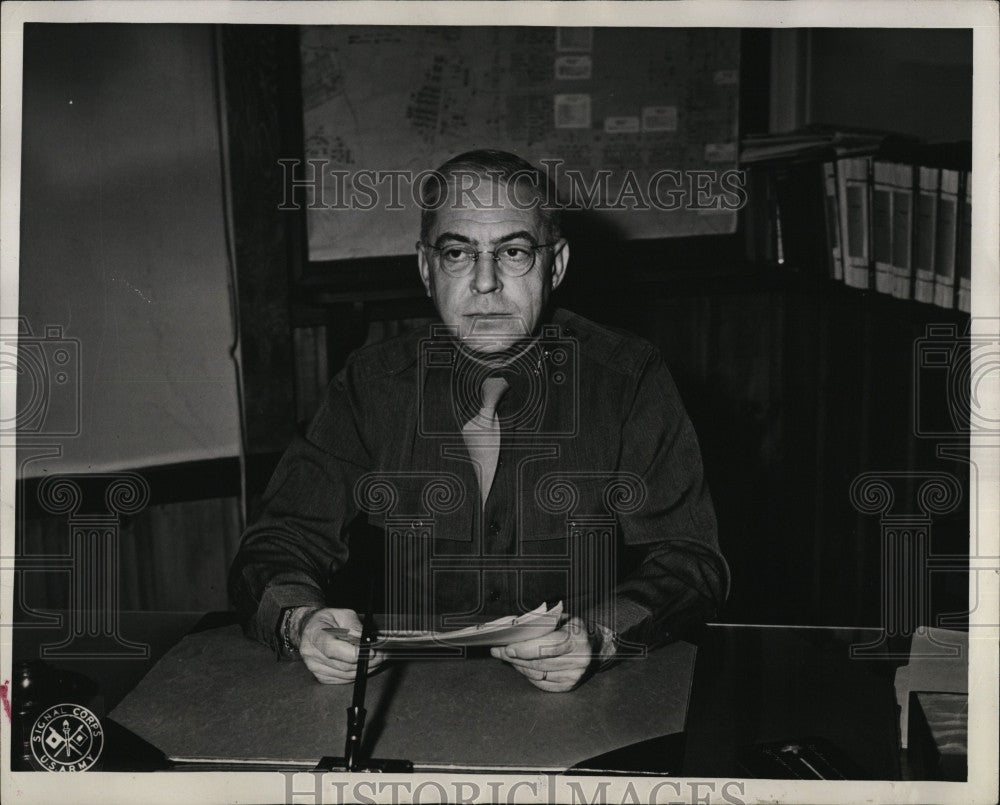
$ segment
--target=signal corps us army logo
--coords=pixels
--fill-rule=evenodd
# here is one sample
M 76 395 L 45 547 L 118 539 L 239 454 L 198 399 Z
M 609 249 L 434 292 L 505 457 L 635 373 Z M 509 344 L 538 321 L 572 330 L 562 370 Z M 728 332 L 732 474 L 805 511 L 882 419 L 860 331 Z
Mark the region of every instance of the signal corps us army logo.
M 36 720 L 31 732 L 31 750 L 34 758 L 41 768 L 51 771 L 85 771 L 96 763 L 103 749 L 104 735 L 99 719 L 87 708 L 73 704 L 61 704 L 46 709 Z

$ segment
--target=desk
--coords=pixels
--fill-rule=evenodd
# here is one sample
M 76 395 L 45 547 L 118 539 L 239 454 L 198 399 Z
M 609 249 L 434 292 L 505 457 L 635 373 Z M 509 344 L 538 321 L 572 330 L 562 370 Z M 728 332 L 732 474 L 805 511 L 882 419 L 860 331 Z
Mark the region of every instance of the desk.
M 639 658 L 624 661 L 569 694 L 541 692 L 510 666 L 487 655 L 390 662 L 368 679 L 366 706 L 369 713 L 361 755 L 410 760 L 418 771 L 449 769 L 476 771 L 487 769 L 561 772 L 578 763 L 617 748 L 683 730 L 695 648 L 680 641 Z M 351 685 L 320 685 L 301 662 L 277 662 L 267 649 L 245 638 L 236 625 L 190 635 L 168 653 L 111 715 L 117 721 L 179 762 L 235 762 L 248 759 L 264 763 L 291 763 L 313 768 L 322 755 L 341 755 Z
M 686 722 L 686 747 L 680 772 L 686 776 L 739 776 L 737 758 L 739 748 L 752 743 L 813 737 L 824 738 L 837 745 L 873 778 L 899 779 L 899 748 L 892 678 L 894 666 L 885 660 L 849 660 L 848 647 L 853 642 L 872 642 L 878 631 L 865 630 L 709 625 L 697 639 L 698 650 Z M 131 639 L 149 642 L 154 652 L 149 660 L 54 662 L 87 674 L 101 685 L 110 711 L 129 687 L 134 686 L 155 661 L 198 620 L 193 614 L 135 613 L 122 616 L 123 632 Z M 611 669 L 571 694 L 545 694 L 525 686 L 524 692 L 536 697 L 539 707 L 552 707 L 558 698 L 582 696 L 642 670 L 639 660 Z M 593 728 L 607 736 L 602 742 L 609 750 L 635 739 L 635 731 L 623 729 L 613 713 L 596 713 L 592 722 L 576 721 L 567 726 Z M 370 706 L 369 718 L 376 756 L 402 757 L 403 743 L 391 735 L 392 725 Z M 316 748 L 315 756 L 341 753 L 345 710 L 337 705 L 330 721 L 330 741 Z M 269 655 L 266 661 L 303 685 L 311 684 L 302 664 L 276 663 Z M 37 641 L 37 632 L 15 631 L 15 659 L 21 659 Z M 672 731 L 670 723 L 655 725 L 646 720 L 639 729 L 647 735 Z M 408 671 L 394 680 L 386 675 L 378 685 L 404 685 Z M 495 670 L 510 673 L 509 685 L 528 684 L 503 667 Z M 437 698 L 431 709 L 443 707 L 448 698 Z M 204 727 L 201 721 L 191 725 L 192 736 Z M 106 752 L 114 752 L 110 731 Z M 486 739 L 502 743 L 503 735 Z M 170 712 L 165 707 L 163 718 L 169 722 Z M 417 714 L 424 718 L 431 712 L 426 709 Z

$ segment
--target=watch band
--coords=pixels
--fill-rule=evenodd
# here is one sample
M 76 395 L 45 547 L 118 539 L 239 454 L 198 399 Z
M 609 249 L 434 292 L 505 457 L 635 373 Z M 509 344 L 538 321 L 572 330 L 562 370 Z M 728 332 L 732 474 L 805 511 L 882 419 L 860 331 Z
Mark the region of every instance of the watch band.
M 293 659 L 300 656 L 298 648 L 292 639 L 291 630 L 292 623 L 295 611 L 300 608 L 299 606 L 283 607 L 278 623 L 276 631 L 279 660 L 282 654 Z

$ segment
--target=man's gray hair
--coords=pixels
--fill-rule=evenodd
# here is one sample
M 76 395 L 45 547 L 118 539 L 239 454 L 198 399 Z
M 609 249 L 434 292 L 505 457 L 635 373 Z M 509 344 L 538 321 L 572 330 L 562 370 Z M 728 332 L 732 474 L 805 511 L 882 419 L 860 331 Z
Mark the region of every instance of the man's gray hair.
M 435 222 L 437 212 L 447 201 L 448 186 L 450 181 L 466 176 L 493 181 L 504 186 L 523 183 L 532 188 L 534 198 L 530 205 L 538 210 L 542 225 L 549 240 L 553 241 L 561 237 L 560 218 L 560 207 L 556 188 L 547 174 L 514 153 L 491 149 L 481 149 L 462 153 L 450 159 L 425 178 L 420 187 L 421 209 L 420 239 L 425 243 Z M 525 203 L 523 199 L 518 199 L 521 204 Z

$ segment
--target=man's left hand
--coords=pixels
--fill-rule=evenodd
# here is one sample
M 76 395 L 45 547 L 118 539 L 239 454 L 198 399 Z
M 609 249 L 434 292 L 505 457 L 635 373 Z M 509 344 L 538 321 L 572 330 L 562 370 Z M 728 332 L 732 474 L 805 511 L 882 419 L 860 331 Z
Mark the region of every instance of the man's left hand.
M 549 692 L 563 692 L 571 690 L 582 681 L 595 660 L 595 642 L 597 638 L 589 636 L 586 624 L 577 616 L 568 619 L 561 628 L 541 637 L 491 649 L 491 655 L 509 663 L 541 690 Z

